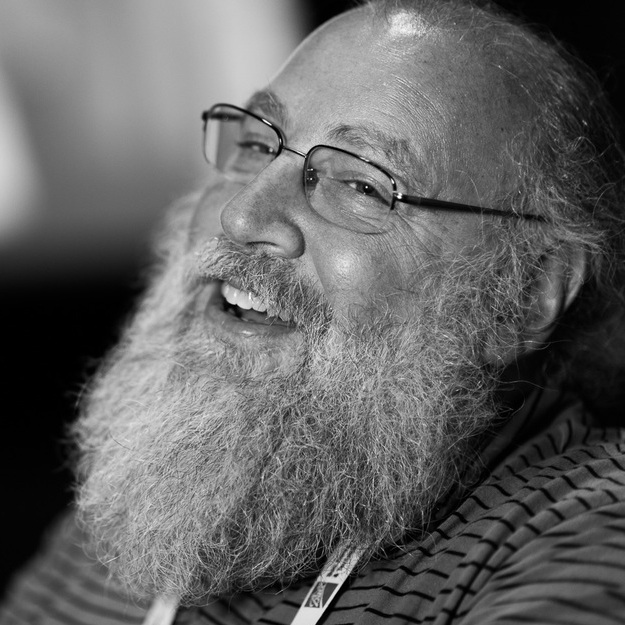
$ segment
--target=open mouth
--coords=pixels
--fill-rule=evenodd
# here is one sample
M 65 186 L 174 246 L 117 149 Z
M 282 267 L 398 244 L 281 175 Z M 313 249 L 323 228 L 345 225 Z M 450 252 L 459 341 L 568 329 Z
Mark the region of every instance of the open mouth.
M 240 289 L 224 281 L 221 285 L 220 290 L 223 301 L 223 310 L 242 322 L 269 325 L 278 325 L 292 327 L 294 324 L 283 311 L 274 310 L 269 306 L 260 298 L 252 292 Z

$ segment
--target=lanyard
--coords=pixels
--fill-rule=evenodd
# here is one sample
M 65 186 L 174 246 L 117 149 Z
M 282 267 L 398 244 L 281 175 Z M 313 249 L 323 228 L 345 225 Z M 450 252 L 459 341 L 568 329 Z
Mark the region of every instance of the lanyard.
M 364 552 L 364 548 L 357 548 L 344 545 L 340 546 L 331 554 L 312 586 L 293 620 L 291 625 L 316 625 L 355 567 Z
M 162 595 L 155 599 L 146 615 L 142 625 L 171 625 L 174 621 L 178 607 L 178 599 L 174 597 Z
M 340 545 L 330 556 L 312 585 L 307 595 L 299 609 L 291 625 L 316 625 L 357 564 L 364 552 L 364 548 L 357 548 Z M 178 601 L 176 597 L 168 597 L 163 595 L 155 599 L 146 615 L 143 625 L 172 625 L 174 621 L 178 607 Z

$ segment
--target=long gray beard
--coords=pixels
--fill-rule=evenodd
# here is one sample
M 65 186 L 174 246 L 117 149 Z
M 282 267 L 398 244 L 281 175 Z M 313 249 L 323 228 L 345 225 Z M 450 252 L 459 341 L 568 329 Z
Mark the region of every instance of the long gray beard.
M 350 324 L 311 328 L 296 363 L 267 373 L 253 355 L 205 337 L 196 313 L 202 290 L 187 287 L 185 260 L 177 259 L 158 282 L 121 344 L 94 382 L 74 434 L 81 454 L 78 511 L 92 532 L 99 556 L 136 594 L 149 595 L 163 592 L 178 595 L 184 603 L 200 603 L 208 597 L 286 583 L 316 571 L 319 561 L 341 541 L 364 547 L 370 556 L 428 525 L 434 505 L 459 484 L 481 434 L 493 423 L 496 413 L 493 401 L 494 378 L 479 363 L 479 352 L 493 337 L 491 301 L 475 301 L 476 291 L 465 270 L 420 283 L 420 314 L 410 324 L 398 326 L 385 317 Z M 484 280 L 483 266 L 475 275 Z

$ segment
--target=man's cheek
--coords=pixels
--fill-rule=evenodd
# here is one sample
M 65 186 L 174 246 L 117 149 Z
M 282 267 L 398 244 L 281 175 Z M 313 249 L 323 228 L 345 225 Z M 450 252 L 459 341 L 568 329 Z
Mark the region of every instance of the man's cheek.
M 372 319 L 402 321 L 413 316 L 415 308 L 419 302 L 418 260 L 410 268 L 406 268 L 392 251 L 378 253 L 360 254 L 356 252 L 337 254 L 335 261 L 331 284 L 328 289 L 328 298 L 332 305 L 335 316 L 346 319 L 371 321 Z
M 354 315 L 359 308 L 368 308 L 371 300 L 371 294 L 380 290 L 380 269 L 368 253 L 364 253 L 353 246 L 343 248 L 338 242 L 332 250 L 316 256 L 315 269 L 322 289 L 333 311 L 335 318 L 339 319 Z

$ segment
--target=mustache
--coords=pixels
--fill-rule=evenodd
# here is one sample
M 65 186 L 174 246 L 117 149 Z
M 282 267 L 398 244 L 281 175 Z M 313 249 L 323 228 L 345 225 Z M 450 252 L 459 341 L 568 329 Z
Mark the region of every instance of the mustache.
M 287 259 L 271 255 L 265 252 L 246 251 L 226 238 L 220 237 L 198 254 L 194 273 L 200 282 L 219 281 L 227 282 L 239 289 L 253 293 L 267 306 L 267 315 L 288 319 L 304 329 L 310 327 L 318 330 L 326 328 L 333 318 L 332 309 L 324 295 L 307 279 L 298 275 L 292 262 Z

